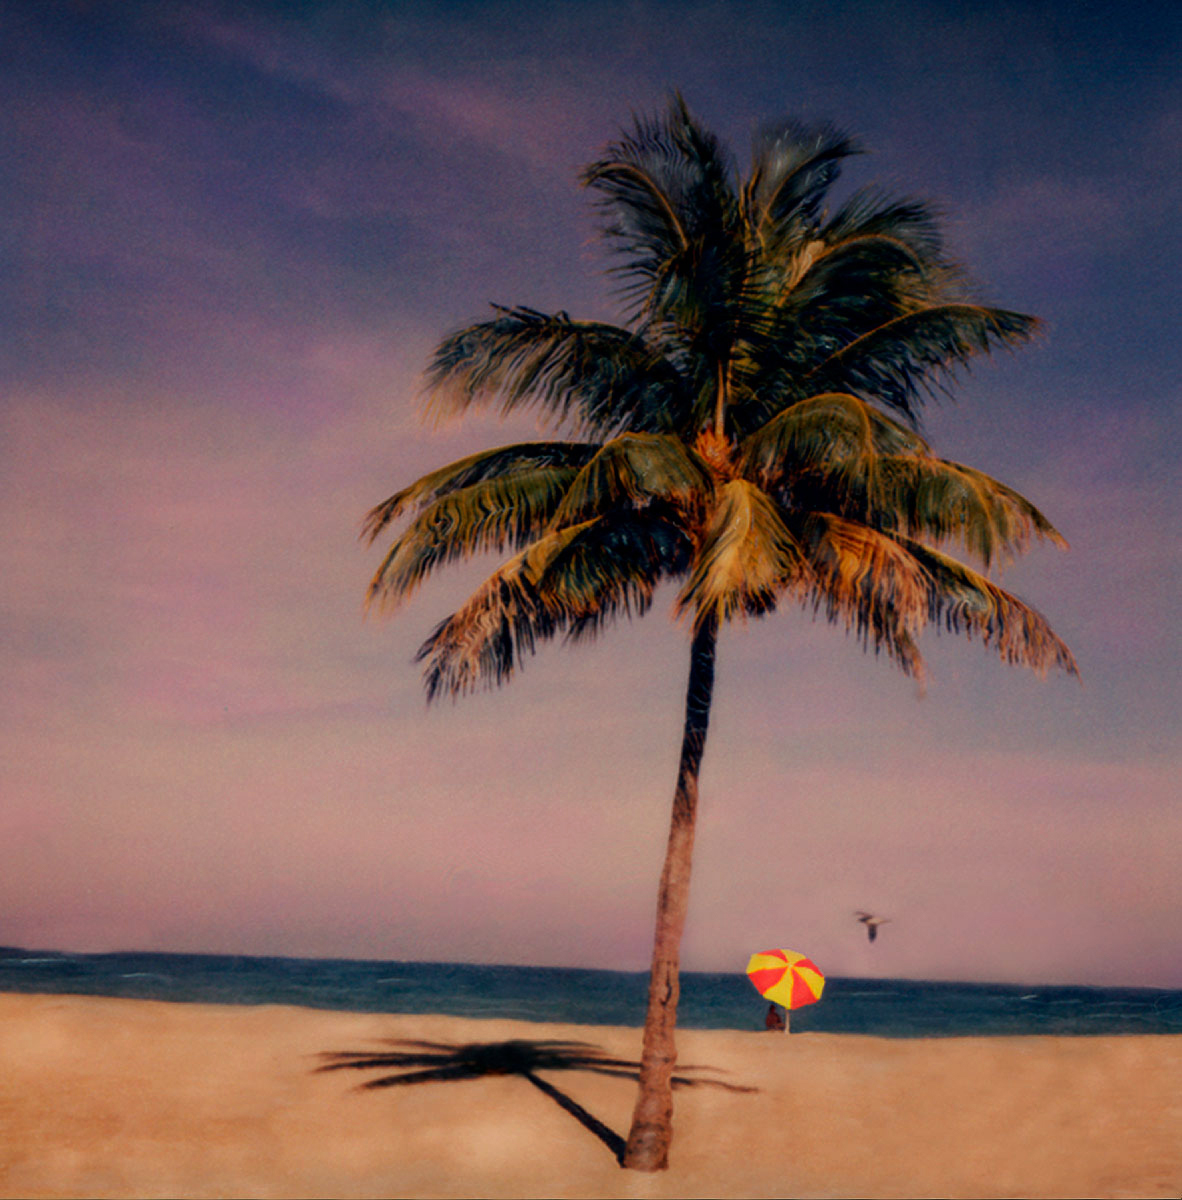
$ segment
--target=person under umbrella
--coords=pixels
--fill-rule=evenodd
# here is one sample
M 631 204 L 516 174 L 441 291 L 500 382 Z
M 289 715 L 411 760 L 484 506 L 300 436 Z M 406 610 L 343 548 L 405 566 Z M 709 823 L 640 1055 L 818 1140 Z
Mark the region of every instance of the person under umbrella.
M 809 958 L 798 952 L 780 948 L 753 954 L 747 968 L 748 978 L 759 993 L 771 1003 L 765 1018 L 765 1028 L 769 1030 L 782 1028 L 787 1033 L 791 1009 L 814 1003 L 819 1000 L 825 983 L 824 975 Z M 783 1025 L 773 1024 L 773 1016 L 778 1022 L 781 1018 L 776 1006 L 784 1010 Z

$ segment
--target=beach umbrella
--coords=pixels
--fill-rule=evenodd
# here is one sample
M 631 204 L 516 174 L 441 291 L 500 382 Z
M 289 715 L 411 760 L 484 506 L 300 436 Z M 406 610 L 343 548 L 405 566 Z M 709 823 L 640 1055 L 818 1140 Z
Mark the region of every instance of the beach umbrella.
M 767 999 L 789 1010 L 813 1003 L 820 999 L 826 978 L 812 961 L 802 954 L 789 950 L 775 949 L 754 954 L 748 963 L 747 975 L 758 992 Z

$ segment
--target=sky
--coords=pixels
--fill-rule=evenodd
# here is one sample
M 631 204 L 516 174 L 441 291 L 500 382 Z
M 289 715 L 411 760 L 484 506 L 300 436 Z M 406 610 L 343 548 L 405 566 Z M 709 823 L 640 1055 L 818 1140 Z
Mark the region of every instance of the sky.
M 830 975 L 1182 987 L 1179 761 L 1178 514 L 1180 17 L 1173 3 L 734 2 L 266 3 L 237 0 L 6 1 L 0 12 L 0 768 L 0 944 L 84 952 L 133 949 L 645 969 L 679 747 L 689 642 L 664 592 L 647 616 L 576 649 L 550 643 L 502 690 L 427 707 L 413 652 L 496 562 L 479 561 L 440 575 L 389 621 L 364 614 L 364 591 L 382 553 L 358 540 L 365 511 L 425 471 L 482 447 L 546 435 L 530 420 L 481 415 L 439 428 L 421 419 L 421 370 L 440 339 L 504 302 L 605 320 L 619 315 L 592 209 L 576 175 L 637 114 L 661 109 L 671 87 L 746 160 L 757 124 L 784 115 L 828 120 L 857 134 L 870 152 L 849 163 L 841 188 L 872 184 L 932 201 L 987 300 L 1043 318 L 1038 341 L 980 364 L 923 423 L 937 453 L 984 469 L 1035 500 L 1071 545 L 1037 547 L 1001 579 L 1045 614 L 1079 659 L 1083 681 L 1016 670 L 964 638 L 926 636 L 927 692 L 834 628 L 792 608 L 722 633 L 683 968 L 740 972 L 752 952 L 776 945 L 806 952 Z M 863 907 L 891 918 L 872 946 L 852 914 Z

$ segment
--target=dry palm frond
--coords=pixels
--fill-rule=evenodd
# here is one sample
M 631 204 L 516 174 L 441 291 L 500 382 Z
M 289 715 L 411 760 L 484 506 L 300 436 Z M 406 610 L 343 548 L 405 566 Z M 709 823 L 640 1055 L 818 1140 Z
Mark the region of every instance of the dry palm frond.
M 419 649 L 415 661 L 425 661 L 424 680 L 429 702 L 443 694 L 460 695 L 498 684 L 510 678 L 523 649 L 532 652 L 538 637 L 552 636 L 554 630 L 543 623 L 544 611 L 520 581 L 520 559 L 513 559 L 488 578 L 458 611 L 441 623 Z
M 1060 668 L 1072 675 L 1079 675 L 1078 666 L 1068 647 L 1053 631 L 1043 615 L 1016 596 L 949 556 L 922 544 L 910 543 L 909 549 L 931 577 L 930 609 L 932 621 L 953 632 L 980 637 L 985 645 L 996 650 L 1006 663 L 1028 667 L 1043 675 L 1051 668 Z
M 417 652 L 416 661 L 425 661 L 424 677 L 429 701 L 442 694 L 458 695 L 503 683 L 511 676 L 525 653 L 533 653 L 537 642 L 551 638 L 578 617 L 579 611 L 564 603 L 554 591 L 538 586 L 551 562 L 576 538 L 596 522 L 591 521 L 544 534 L 496 570 L 473 594 L 463 606 L 438 626 Z
M 617 510 L 574 524 L 547 530 L 490 576 L 459 610 L 439 625 L 419 650 L 416 659 L 427 663 L 424 673 L 429 700 L 443 694 L 458 695 L 505 682 L 537 644 L 565 631 L 573 639 L 586 639 L 618 616 L 642 615 L 650 605 L 656 584 L 664 577 L 684 571 L 691 550 L 674 508 L 658 503 L 642 511 Z
M 889 535 L 857 522 L 833 514 L 811 513 L 801 521 L 800 539 L 807 548 L 816 580 L 812 600 L 831 622 L 841 622 L 856 634 L 864 645 L 885 650 L 906 673 L 922 677 L 922 661 L 914 639 L 929 617 L 933 581 L 925 567 L 908 548 Z
M 754 484 L 744 479 L 732 479 L 721 485 L 687 581 L 676 600 L 677 613 L 692 612 L 696 627 L 709 617 L 724 621 L 738 614 L 760 615 L 774 608 L 779 595 L 788 589 L 805 587 L 812 577 L 800 546 L 785 525 L 774 501 Z

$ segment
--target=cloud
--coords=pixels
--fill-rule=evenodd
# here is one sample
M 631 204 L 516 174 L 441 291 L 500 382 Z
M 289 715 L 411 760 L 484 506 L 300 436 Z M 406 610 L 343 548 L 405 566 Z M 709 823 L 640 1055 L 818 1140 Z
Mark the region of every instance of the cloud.
M 391 13 L 381 22 L 377 36 L 365 38 L 328 12 L 319 23 L 269 19 L 233 8 L 212 22 L 204 11 L 194 10 L 178 22 L 191 38 L 279 80 L 310 88 L 350 109 L 354 120 L 389 133 L 400 131 L 418 143 L 425 154 L 433 149 L 448 156 L 475 144 L 550 175 L 556 154 L 569 150 L 571 124 L 581 128 L 580 106 L 574 102 L 584 89 L 583 80 L 571 80 L 562 65 L 567 56 L 560 50 L 552 61 L 542 62 L 534 50 L 554 23 L 542 12 L 528 49 L 519 40 L 516 20 L 500 31 L 487 30 L 482 39 L 481 61 L 496 64 L 494 71 L 471 72 L 463 44 L 468 35 L 468 23 L 456 19 L 451 36 L 438 24 L 410 11 Z

